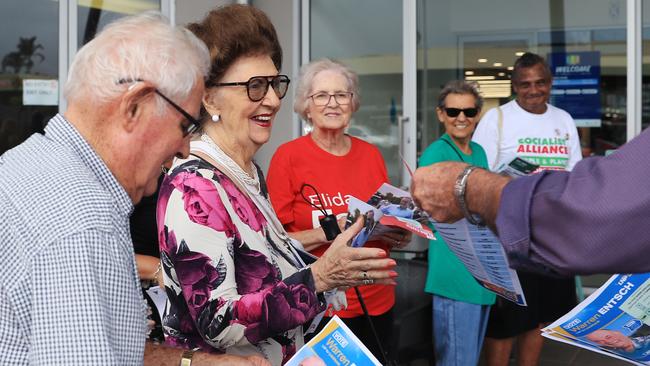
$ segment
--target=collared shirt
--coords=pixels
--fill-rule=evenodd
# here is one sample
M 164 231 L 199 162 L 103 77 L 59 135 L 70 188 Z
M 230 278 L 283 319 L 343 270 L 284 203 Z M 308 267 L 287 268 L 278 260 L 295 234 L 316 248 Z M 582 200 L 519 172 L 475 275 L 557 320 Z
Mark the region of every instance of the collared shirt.
M 593 157 L 585 159 L 578 163 L 571 172 L 546 172 L 513 180 L 503 190 L 496 224 L 500 239 L 510 258 L 513 268 L 571 274 L 650 272 L 650 226 L 647 221 L 650 214 L 650 170 L 647 165 L 650 154 L 650 129 L 647 129 L 638 136 L 607 157 Z
M 145 312 L 129 231 L 128 219 L 133 207 L 129 196 L 97 154 L 72 125 L 58 114 L 49 122 L 44 135 L 35 134 L 22 144 L 0 156 L 0 312 L 0 365 L 40 364 L 55 365 L 127 365 L 142 364 L 146 329 Z

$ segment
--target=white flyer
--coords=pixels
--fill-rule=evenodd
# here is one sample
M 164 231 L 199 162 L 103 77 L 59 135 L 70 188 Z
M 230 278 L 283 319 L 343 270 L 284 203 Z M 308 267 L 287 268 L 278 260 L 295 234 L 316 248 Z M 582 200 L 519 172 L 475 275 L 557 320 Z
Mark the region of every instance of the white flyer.
M 468 270 L 482 286 L 494 292 L 498 295 L 519 305 L 526 306 L 526 301 L 516 271 L 510 268 L 507 257 L 498 238 L 486 227 L 472 225 L 463 219 L 451 224 L 433 222 L 434 226 L 452 251 L 464 264 Z

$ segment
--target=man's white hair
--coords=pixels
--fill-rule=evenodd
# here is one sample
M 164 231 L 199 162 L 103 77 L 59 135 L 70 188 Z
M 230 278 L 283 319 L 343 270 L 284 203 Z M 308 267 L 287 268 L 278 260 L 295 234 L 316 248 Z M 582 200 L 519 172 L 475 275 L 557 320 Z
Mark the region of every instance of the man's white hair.
M 80 49 L 73 60 L 64 89 L 64 94 L 69 102 L 91 99 L 95 103 L 105 103 L 117 97 L 132 83 L 141 80 L 150 82 L 169 98 L 179 102 L 186 100 L 200 75 L 205 79 L 210 67 L 209 51 L 203 42 L 186 29 L 171 26 L 166 18 L 157 12 L 147 12 L 122 18 L 108 25 L 95 38 Z M 164 101 L 156 95 L 158 99 L 158 110 L 161 114 L 164 110 Z

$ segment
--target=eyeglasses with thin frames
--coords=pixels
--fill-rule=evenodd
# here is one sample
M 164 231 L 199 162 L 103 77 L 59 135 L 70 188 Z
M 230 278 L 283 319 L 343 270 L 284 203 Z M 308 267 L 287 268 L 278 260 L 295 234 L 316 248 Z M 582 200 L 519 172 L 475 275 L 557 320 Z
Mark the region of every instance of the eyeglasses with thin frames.
M 337 92 L 332 94 L 324 92 L 320 92 L 312 95 L 310 97 L 316 106 L 325 106 L 329 104 L 333 96 L 335 101 L 338 105 L 349 105 L 351 102 L 353 96 L 353 92 Z
M 194 117 L 181 107 L 161 92 L 155 87 L 154 92 L 162 98 L 171 106 L 181 114 L 190 124 L 186 126 L 181 126 L 184 138 L 200 129 L 202 123 Z M 145 81 L 140 79 L 120 79 L 116 84 L 124 84 Z
M 263 99 L 268 92 L 269 86 L 272 87 L 277 97 L 281 100 L 286 95 L 290 81 L 289 77 L 286 75 L 277 75 L 275 76 L 254 76 L 245 82 L 234 82 L 212 83 L 208 83 L 206 87 L 240 86 L 245 86 L 247 91 L 248 98 L 253 102 L 257 102 Z

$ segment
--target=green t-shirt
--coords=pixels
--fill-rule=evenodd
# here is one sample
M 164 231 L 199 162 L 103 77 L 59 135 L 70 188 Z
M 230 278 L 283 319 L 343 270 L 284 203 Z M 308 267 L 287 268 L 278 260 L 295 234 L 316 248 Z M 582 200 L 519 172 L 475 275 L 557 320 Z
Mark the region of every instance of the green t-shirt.
M 473 278 L 464 265 L 451 251 L 440 235 L 436 232 L 437 241 L 431 240 L 429 244 L 428 263 L 428 270 L 425 291 L 455 300 L 482 305 L 492 305 L 495 301 L 495 294 L 484 288 Z M 440 139 L 432 143 L 423 153 L 419 160 L 419 166 L 425 166 L 444 161 L 461 161 L 484 168 L 488 167 L 486 155 L 482 147 L 474 142 L 469 142 L 473 154 L 469 155 L 464 153 L 457 147 L 448 134 L 444 134 Z

